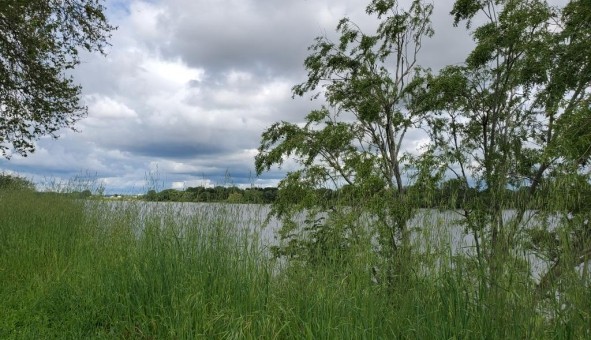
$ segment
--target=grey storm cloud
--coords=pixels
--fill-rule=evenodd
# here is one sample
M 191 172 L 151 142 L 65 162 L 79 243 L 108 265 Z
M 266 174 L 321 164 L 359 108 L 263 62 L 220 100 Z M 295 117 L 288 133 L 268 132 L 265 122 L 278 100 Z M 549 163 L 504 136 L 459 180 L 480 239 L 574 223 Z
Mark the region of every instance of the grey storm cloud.
M 169 3 L 170 10 L 161 22 L 162 26 L 169 27 L 173 33 L 166 51 L 170 54 L 180 54 L 187 63 L 199 67 L 204 66 L 214 74 L 230 69 L 247 70 L 263 76 L 292 75 L 300 72 L 306 52 L 306 48 L 315 36 L 322 33 L 325 28 L 322 23 L 323 15 L 330 15 L 328 4 L 323 1 L 270 1 L 248 0 L 218 0 L 214 6 L 201 1 L 175 0 Z
M 231 149 L 213 141 L 203 144 L 193 143 L 188 139 L 184 141 L 173 141 L 173 142 L 162 140 L 153 142 L 137 143 L 124 148 L 124 150 L 133 154 L 158 158 L 181 159 L 190 159 L 204 156 L 219 155 L 231 151 Z

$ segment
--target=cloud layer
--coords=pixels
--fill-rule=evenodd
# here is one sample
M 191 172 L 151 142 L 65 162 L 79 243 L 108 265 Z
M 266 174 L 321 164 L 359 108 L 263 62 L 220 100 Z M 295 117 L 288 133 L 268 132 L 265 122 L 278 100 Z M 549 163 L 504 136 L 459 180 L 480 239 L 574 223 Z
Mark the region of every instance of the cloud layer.
M 302 62 L 308 53 L 307 48 L 318 35 L 332 35 L 339 19 L 346 15 L 363 26 L 371 27 L 376 24 L 364 14 L 365 2 L 334 0 L 308 0 L 288 1 L 266 0 L 185 0 L 136 1 L 112 0 L 107 2 L 109 19 L 119 27 L 113 36 L 108 56 L 86 55 L 83 63 L 74 73 L 75 80 L 83 86 L 82 99 L 89 109 L 88 117 L 77 124 L 78 133 L 64 129 L 59 139 L 43 138 L 37 142 L 37 152 L 25 158 L 15 156 L 10 161 L 0 160 L 0 168 L 39 180 L 45 178 L 68 179 L 81 174 L 91 173 L 106 186 L 107 192 L 144 192 L 156 181 L 163 187 L 180 187 L 223 184 L 229 182 L 241 185 L 274 185 L 284 174 L 285 169 L 272 171 L 255 179 L 253 160 L 262 130 L 278 120 L 301 121 L 308 111 L 321 104 L 302 99 L 291 99 L 291 86 L 306 80 Z M 433 20 L 437 35 L 425 44 L 422 63 L 435 69 L 447 64 L 461 62 L 472 44 L 464 29 L 451 27 L 451 1 L 437 1 Z M 413 148 L 421 143 L 421 134 L 412 134 L 408 146 Z

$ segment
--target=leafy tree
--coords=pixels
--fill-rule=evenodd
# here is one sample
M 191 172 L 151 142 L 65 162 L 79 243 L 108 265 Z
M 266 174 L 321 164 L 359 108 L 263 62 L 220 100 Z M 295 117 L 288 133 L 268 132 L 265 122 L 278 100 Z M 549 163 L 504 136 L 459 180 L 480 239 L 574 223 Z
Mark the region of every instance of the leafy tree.
M 179 198 L 181 198 L 183 194 L 179 191 L 175 189 L 166 189 L 161 191 L 160 191 L 157 196 L 157 201 L 179 201 Z
M 474 237 L 479 261 L 487 263 L 491 281 L 509 270 L 507 258 L 525 235 L 523 220 L 529 208 L 540 208 L 539 190 L 545 181 L 562 181 L 580 171 L 589 155 L 586 150 L 589 146 L 589 125 L 584 124 L 589 113 L 590 63 L 591 49 L 587 43 L 591 37 L 588 23 L 589 1 L 572 1 L 564 8 L 552 8 L 543 0 L 484 0 L 457 0 L 452 11 L 456 24 L 466 20 L 468 30 L 476 17 L 483 18 L 485 23 L 471 31 L 477 44 L 462 66 L 447 66 L 435 77 L 426 77 L 422 85 L 426 96 L 418 96 L 417 104 L 432 112 L 428 119 L 433 150 L 453 175 L 467 186 L 476 185 L 478 195 L 463 209 L 464 223 Z M 521 193 L 517 202 L 518 213 L 511 219 L 504 218 L 503 211 L 508 205 L 508 188 L 516 189 Z M 547 211 L 556 208 L 556 194 L 545 197 L 543 209 Z M 527 188 L 528 195 L 524 197 L 522 188 Z M 575 133 L 575 140 L 566 136 Z
M 277 194 L 277 188 L 273 187 L 266 187 L 262 189 L 263 193 L 263 202 L 266 203 L 272 203 L 276 200 Z
M 260 188 L 248 188 L 242 191 L 243 196 L 242 201 L 248 203 L 263 203 L 264 201 L 263 190 Z
M 583 0 L 570 1 L 560 12 L 560 30 L 554 37 L 552 66 L 550 76 L 549 83 L 540 97 L 540 101 L 548 108 L 548 113 L 556 123 L 554 135 L 551 146 L 553 156 L 563 157 L 577 165 L 585 167 L 591 156 L 591 48 L 588 43 L 591 38 L 591 2 Z
M 537 169 L 547 167 L 540 148 L 528 146 L 528 142 L 541 139 L 540 134 L 549 127 L 542 118 L 543 113 L 529 103 L 535 99 L 536 87 L 547 82 L 545 75 L 550 66 L 550 54 L 544 52 L 550 40 L 549 22 L 552 14 L 549 7 L 542 1 L 488 1 L 457 0 L 452 11 L 456 24 L 465 20 L 469 29 L 473 19 L 479 14 L 485 19 L 483 24 L 471 31 L 477 44 L 462 66 L 447 66 L 435 77 L 426 79 L 427 96 L 419 99 L 432 114 L 428 118 L 433 149 L 457 180 L 463 182 L 465 187 L 475 185 L 478 194 L 462 208 L 466 231 L 473 235 L 477 257 L 483 269 L 488 264 L 488 275 L 494 287 L 507 266 L 507 257 L 515 245 L 523 213 L 508 223 L 503 214 L 507 205 L 505 192 L 509 186 L 519 187 L 527 183 Z
M 378 219 L 374 225 L 380 241 L 380 251 L 387 260 L 398 257 L 403 249 L 408 250 L 409 232 L 406 225 L 413 212 L 405 187 L 402 146 L 407 132 L 420 124 L 421 116 L 409 106 L 411 95 L 409 87 L 417 73 L 417 57 L 422 46 L 422 39 L 433 34 L 430 21 L 433 6 L 417 0 L 406 11 L 397 1 L 373 0 L 366 8 L 367 14 L 376 16 L 380 21 L 375 34 L 366 34 L 355 23 L 344 17 L 336 27 L 340 38 L 335 42 L 321 35 L 310 48 L 312 54 L 306 58 L 304 65 L 308 72 L 308 80 L 292 88 L 294 96 L 312 95 L 313 100 L 323 94 L 327 105 L 308 113 L 303 125 L 287 122 L 275 123 L 263 133 L 258 155 L 255 161 L 258 174 L 282 163 L 289 156 L 300 165 L 299 169 L 291 172 L 280 182 L 278 196 L 272 212 L 281 218 L 284 226 L 280 234 L 289 253 L 276 248 L 278 255 L 294 255 L 293 248 L 300 242 L 304 250 L 336 243 L 341 250 L 360 236 L 364 228 L 357 219 L 364 212 L 371 211 Z M 318 188 L 336 188 L 347 185 L 347 195 L 341 195 L 340 201 L 327 200 Z M 293 217 L 304 210 L 308 213 L 309 227 L 299 231 Z M 328 242 L 326 230 L 333 230 L 332 239 Z M 335 221 L 342 221 L 340 226 L 334 226 Z
M 35 150 L 34 141 L 41 136 L 48 135 L 57 138 L 57 130 L 66 127 L 73 128 L 74 123 L 86 115 L 88 109 L 79 103 L 80 86 L 75 84 L 67 72 L 80 63 L 80 51 L 85 50 L 91 52 L 97 51 L 104 54 L 104 49 L 114 27 L 109 25 L 104 14 L 105 9 L 101 0 L 3 0 L 0 4 L 0 81 L 0 150 L 5 158 L 9 158 L 13 151 L 25 156 Z
M 148 191 L 145 196 L 144 196 L 147 201 L 156 201 L 158 200 L 158 196 L 157 192 L 153 189 L 152 189 Z

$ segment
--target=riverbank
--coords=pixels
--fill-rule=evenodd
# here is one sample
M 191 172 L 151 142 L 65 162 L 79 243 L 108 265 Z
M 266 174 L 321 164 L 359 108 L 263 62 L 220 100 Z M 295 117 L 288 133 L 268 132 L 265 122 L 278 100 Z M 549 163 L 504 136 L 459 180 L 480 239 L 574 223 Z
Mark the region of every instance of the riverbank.
M 504 293 L 492 295 L 473 273 L 471 259 L 438 253 L 432 257 L 412 260 L 398 286 L 390 287 L 376 282 L 367 264 L 372 262 L 371 252 L 361 250 L 353 257 L 341 262 L 310 267 L 288 262 L 280 264 L 271 259 L 261 243 L 251 241 L 261 236 L 255 231 L 238 228 L 240 217 L 232 213 L 231 206 L 220 205 L 215 209 L 179 219 L 172 210 L 158 210 L 156 214 L 147 215 L 135 204 L 121 205 L 116 209 L 99 205 L 90 211 L 83 201 L 66 197 L 39 195 L 29 192 L 0 193 L 0 338 L 282 338 L 473 338 L 583 338 L 590 335 L 590 292 L 572 282 L 568 295 L 540 301 L 534 294 L 534 284 L 525 270 L 501 282 Z M 438 270 L 416 270 L 436 263 Z

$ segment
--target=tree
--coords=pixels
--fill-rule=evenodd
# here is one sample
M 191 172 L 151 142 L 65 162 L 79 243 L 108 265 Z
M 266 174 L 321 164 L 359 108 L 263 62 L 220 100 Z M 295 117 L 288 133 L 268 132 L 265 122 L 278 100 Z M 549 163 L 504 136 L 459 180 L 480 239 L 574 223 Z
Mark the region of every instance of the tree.
M 307 114 L 303 125 L 287 122 L 275 123 L 263 133 L 258 155 L 255 161 L 258 175 L 281 163 L 290 156 L 302 167 L 290 173 L 280 182 L 278 196 L 272 211 L 283 220 L 282 239 L 291 248 L 301 240 L 308 250 L 308 236 L 317 240 L 316 246 L 323 248 L 328 229 L 335 231 L 331 236 L 342 239 L 330 241 L 341 249 L 358 237 L 363 228 L 356 222 L 363 212 L 372 212 L 377 218 L 375 225 L 380 243 L 380 251 L 386 259 L 393 259 L 408 249 L 409 233 L 406 224 L 413 211 L 408 201 L 409 196 L 405 190 L 402 146 L 407 132 L 421 123 L 421 116 L 408 105 L 412 94 L 408 89 L 418 71 L 417 58 L 422 45 L 422 39 L 433 34 L 430 21 L 433 6 L 418 0 L 413 1 L 409 9 L 404 10 L 396 0 L 373 0 L 366 8 L 367 14 L 376 16 L 380 21 L 375 35 L 365 34 L 355 23 L 344 17 L 337 26 L 339 41 L 335 43 L 325 36 L 318 37 L 310 49 L 313 53 L 304 60 L 309 77 L 306 82 L 293 87 L 294 97 L 311 93 L 313 99 L 323 95 L 328 105 Z M 341 195 L 341 200 L 326 200 L 317 188 L 326 187 L 336 188 L 347 186 L 347 195 Z M 308 213 L 309 229 L 298 231 L 293 217 L 302 210 Z M 330 225 L 331 221 L 342 221 L 340 226 Z M 321 214 L 328 214 L 328 218 L 323 218 Z
M 157 201 L 158 199 L 158 195 L 156 191 L 157 190 L 151 189 L 146 193 L 145 198 L 148 201 Z
M 13 151 L 23 156 L 35 151 L 34 141 L 45 134 L 57 138 L 58 130 L 65 127 L 72 128 L 77 121 L 86 115 L 88 109 L 79 103 L 80 86 L 75 84 L 67 72 L 80 63 L 79 51 L 98 52 L 104 54 L 113 26 L 109 25 L 104 13 L 105 9 L 101 0 L 3 0 L 0 4 L 0 83 L 0 150 L 5 158 L 10 158 Z
M 548 108 L 547 114 L 555 123 L 548 140 L 547 154 L 556 161 L 544 186 L 544 197 L 556 197 L 557 192 L 561 192 L 560 199 L 553 201 L 555 210 L 565 213 L 561 225 L 555 230 L 540 230 L 552 241 L 540 242 L 546 246 L 541 252 L 553 254 L 547 258 L 551 263 L 550 268 L 542 277 L 538 286 L 538 293 L 546 293 L 565 272 L 571 272 L 582 263 L 586 269 L 591 255 L 591 226 L 588 222 L 591 216 L 589 203 L 590 199 L 591 175 L 589 163 L 591 156 L 591 47 L 588 43 L 591 39 L 591 2 L 583 0 L 572 0 L 557 13 L 559 30 L 553 35 L 553 57 L 548 84 L 539 97 L 539 101 Z M 540 244 L 534 239 L 532 243 L 540 248 Z
M 589 156 L 589 126 L 581 122 L 588 121 L 589 105 L 589 89 L 591 85 L 589 11 L 589 1 L 572 1 L 564 8 L 552 8 L 543 0 L 457 0 L 452 11 L 456 24 L 465 20 L 469 30 L 473 19 L 479 15 L 485 22 L 472 31 L 476 45 L 462 66 L 447 66 L 435 77 L 427 77 L 422 84 L 426 96 L 417 96 L 417 104 L 432 112 L 428 117 L 433 150 L 456 178 L 467 186 L 476 185 L 478 195 L 463 208 L 464 223 L 474 237 L 478 261 L 488 267 L 489 278 L 494 281 L 510 270 L 508 258 L 527 233 L 523 223 L 529 209 L 540 208 L 550 213 L 560 205 L 556 197 L 545 196 L 542 208 L 536 198 L 545 182 L 572 182 Z M 503 215 L 510 197 L 507 193 L 508 188 L 520 190 L 527 187 L 528 196 L 520 195 L 516 205 L 517 213 L 510 219 Z M 570 137 L 574 132 L 576 141 Z
M 509 257 L 512 253 L 521 230 L 521 221 L 526 210 L 526 205 L 520 206 L 520 212 L 512 219 L 507 220 L 503 210 L 508 206 L 506 191 L 508 187 L 519 188 L 540 178 L 549 165 L 538 143 L 542 143 L 542 135 L 547 134 L 550 120 L 544 118 L 544 111 L 531 103 L 535 101 L 538 87 L 547 83 L 546 75 L 550 65 L 551 52 L 546 52 L 551 39 L 550 22 L 552 14 L 549 7 L 542 1 L 457 0 L 452 11 L 456 25 L 461 21 L 467 21 L 466 27 L 470 29 L 472 20 L 479 15 L 484 20 L 483 24 L 472 31 L 476 46 L 467 58 L 464 65 L 446 67 L 435 77 L 426 79 L 427 96 L 417 99 L 432 112 L 428 119 L 433 150 L 457 180 L 463 182 L 466 187 L 475 186 L 478 194 L 463 207 L 462 214 L 466 229 L 474 238 L 476 257 L 491 286 L 497 287 L 503 274 L 511 271 Z
M 553 115 L 556 122 L 556 129 L 552 152 L 554 156 L 560 156 L 571 161 L 576 165 L 585 166 L 591 156 L 591 48 L 588 43 L 591 38 L 591 2 L 582 0 L 575 0 L 569 2 L 560 13 L 560 31 L 554 35 L 553 48 L 554 52 L 552 62 L 554 66 L 551 70 L 549 83 L 540 97 L 541 101 L 549 108 L 549 114 Z

